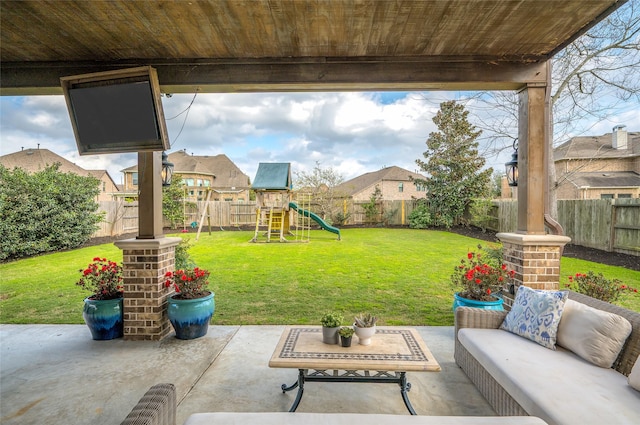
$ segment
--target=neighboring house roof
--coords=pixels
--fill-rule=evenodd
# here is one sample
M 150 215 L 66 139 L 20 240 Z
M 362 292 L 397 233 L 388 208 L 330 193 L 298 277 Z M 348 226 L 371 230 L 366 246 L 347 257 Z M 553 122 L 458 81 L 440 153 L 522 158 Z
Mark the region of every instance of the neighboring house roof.
M 114 186 L 117 191 L 121 191 L 122 190 L 120 186 L 121 185 L 116 184 L 114 180 L 111 177 L 107 170 L 87 170 L 89 173 L 99 180 L 103 180 L 103 178 L 107 178 L 112 182 Z
M 222 154 L 211 156 L 197 156 L 188 154 L 183 150 L 168 154 L 168 161 L 174 164 L 174 174 L 182 175 L 197 174 L 214 176 L 212 187 L 229 187 L 248 188 L 249 184 L 249 179 L 226 155 Z M 124 173 L 136 172 L 139 168 L 135 165 L 121 171 Z
M 624 172 L 591 172 L 577 173 L 570 175 L 568 179 L 577 187 L 601 188 L 624 187 L 640 187 L 640 174 L 630 171 L 626 171 Z
M 600 136 L 593 136 L 575 137 L 559 146 L 554 149 L 554 161 L 577 159 L 624 158 L 640 156 L 640 132 L 627 132 L 627 149 L 615 149 L 612 145 L 612 133 L 608 133 Z
M 427 177 L 396 166 L 390 166 L 377 171 L 364 174 L 342 183 L 334 188 L 335 191 L 350 196 L 360 192 L 382 181 L 411 181 L 411 179 L 424 179 Z
M 32 173 L 44 170 L 48 166 L 58 163 L 60 164 L 59 171 L 65 173 L 72 173 L 83 176 L 91 175 L 99 180 L 106 175 L 113 183 L 113 180 L 106 170 L 86 170 L 47 149 L 39 149 L 26 149 L 0 157 L 0 163 L 9 169 L 20 168 L 29 173 Z
M 292 186 L 290 163 L 259 163 L 258 169 L 252 186 L 253 190 L 290 190 Z

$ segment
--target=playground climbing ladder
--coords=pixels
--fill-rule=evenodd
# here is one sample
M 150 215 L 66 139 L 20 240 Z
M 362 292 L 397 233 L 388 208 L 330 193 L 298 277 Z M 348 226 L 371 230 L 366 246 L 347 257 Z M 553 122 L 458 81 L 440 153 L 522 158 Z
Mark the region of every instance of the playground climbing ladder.
M 285 222 L 285 215 L 289 212 L 282 208 L 266 207 L 257 207 L 256 212 L 256 221 L 254 237 L 250 242 L 257 242 L 260 231 L 260 226 L 266 223 L 267 227 L 266 235 L 267 239 L 267 242 L 270 242 L 272 233 L 278 233 L 280 242 L 285 242 L 284 234 Z
M 295 224 L 296 222 L 296 230 L 295 234 L 296 238 L 296 242 L 309 242 L 310 238 L 311 223 L 311 219 L 309 215 L 301 214 L 296 214 L 297 218 Z M 301 208 L 306 210 L 310 210 L 311 198 L 311 193 L 298 193 L 296 196 L 296 204 Z

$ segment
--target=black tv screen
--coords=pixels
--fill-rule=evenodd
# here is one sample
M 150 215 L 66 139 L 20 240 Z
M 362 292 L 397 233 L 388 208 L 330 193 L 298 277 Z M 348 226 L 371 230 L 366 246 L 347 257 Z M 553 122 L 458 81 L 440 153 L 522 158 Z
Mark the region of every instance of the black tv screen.
M 162 106 L 159 97 L 159 88 L 149 76 L 149 67 L 144 67 L 141 75 L 130 76 L 132 70 L 117 72 L 90 74 L 83 76 L 63 78 L 63 85 L 80 155 L 93 154 L 167 150 L 168 146 Z

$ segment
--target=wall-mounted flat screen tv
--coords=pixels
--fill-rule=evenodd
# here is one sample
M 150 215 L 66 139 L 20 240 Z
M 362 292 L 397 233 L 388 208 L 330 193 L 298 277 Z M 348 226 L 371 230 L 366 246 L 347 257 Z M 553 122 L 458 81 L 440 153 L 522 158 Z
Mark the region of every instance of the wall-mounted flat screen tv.
M 78 149 L 80 155 L 168 150 L 170 148 L 162 106 L 159 85 L 156 70 L 150 66 L 65 77 L 60 79 L 71 120 Z

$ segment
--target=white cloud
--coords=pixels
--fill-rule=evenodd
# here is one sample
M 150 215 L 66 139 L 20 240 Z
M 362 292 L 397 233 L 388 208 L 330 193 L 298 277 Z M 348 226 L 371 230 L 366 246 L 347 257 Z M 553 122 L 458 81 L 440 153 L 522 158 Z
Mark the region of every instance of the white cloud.
M 196 155 L 225 154 L 253 179 L 259 162 L 290 162 L 294 171 L 311 171 L 318 161 L 322 167 L 332 167 L 346 179 L 387 166 L 395 165 L 416 171 L 415 159 L 421 158 L 426 148 L 425 141 L 436 128 L 432 121 L 439 108 L 439 103 L 459 95 L 446 92 L 424 93 L 366 93 L 352 92 L 310 93 L 202 94 L 178 94 L 162 99 L 173 151 L 183 149 Z M 35 148 L 38 144 L 88 169 L 107 169 L 117 183 L 121 180 L 121 170 L 135 164 L 136 154 L 82 156 L 78 154 L 63 96 L 18 97 L 0 97 L 0 155 L 26 148 Z M 640 111 L 636 107 L 618 116 L 619 121 L 599 123 L 590 130 L 591 135 L 610 132 L 614 124 L 626 124 L 630 131 L 640 130 Z M 500 165 L 505 161 L 501 158 L 487 158 L 487 163 Z

